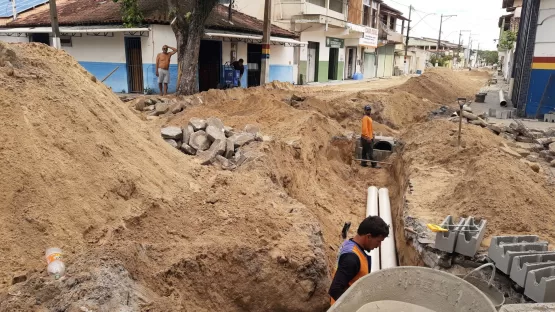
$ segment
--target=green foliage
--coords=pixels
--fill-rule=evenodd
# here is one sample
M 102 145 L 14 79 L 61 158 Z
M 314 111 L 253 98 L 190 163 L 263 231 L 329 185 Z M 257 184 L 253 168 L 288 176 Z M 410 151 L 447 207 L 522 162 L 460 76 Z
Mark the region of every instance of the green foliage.
M 121 9 L 124 26 L 128 28 L 134 27 L 139 25 L 143 22 L 144 18 L 143 14 L 139 7 L 137 0 L 112 0 L 115 2 L 119 2 L 121 5 Z
M 513 48 L 517 38 L 517 34 L 516 33 L 509 30 L 508 31 L 504 31 L 499 41 L 499 48 L 502 50 L 510 50 Z
M 480 60 L 481 58 L 487 64 L 496 64 L 498 61 L 499 60 L 498 51 L 490 51 L 482 50 L 478 52 L 478 56 Z
M 430 58 L 430 63 L 435 66 L 436 62 L 437 63 L 439 67 L 443 67 L 447 64 L 453 59 L 453 56 L 449 55 L 441 55 L 433 54 Z

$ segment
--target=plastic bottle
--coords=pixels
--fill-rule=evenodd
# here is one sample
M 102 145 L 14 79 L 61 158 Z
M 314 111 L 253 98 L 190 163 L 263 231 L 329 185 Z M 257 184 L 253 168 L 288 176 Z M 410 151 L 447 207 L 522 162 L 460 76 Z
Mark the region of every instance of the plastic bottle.
M 48 266 L 47 265 L 47 270 L 50 275 L 54 276 L 55 279 L 58 279 L 65 274 L 65 265 L 62 260 L 62 250 L 59 248 L 47 248 L 45 255 Z

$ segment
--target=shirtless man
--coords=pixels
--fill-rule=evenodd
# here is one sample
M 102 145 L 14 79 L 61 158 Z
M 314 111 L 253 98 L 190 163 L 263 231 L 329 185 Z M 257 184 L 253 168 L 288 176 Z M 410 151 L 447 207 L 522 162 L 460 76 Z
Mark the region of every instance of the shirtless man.
M 169 68 L 171 56 L 178 52 L 175 48 L 165 45 L 161 48 L 163 52 L 157 55 L 156 64 L 156 75 L 158 78 L 158 82 L 161 95 L 167 95 L 168 85 L 170 79 L 169 72 Z M 168 53 L 168 49 L 170 49 L 173 51 Z

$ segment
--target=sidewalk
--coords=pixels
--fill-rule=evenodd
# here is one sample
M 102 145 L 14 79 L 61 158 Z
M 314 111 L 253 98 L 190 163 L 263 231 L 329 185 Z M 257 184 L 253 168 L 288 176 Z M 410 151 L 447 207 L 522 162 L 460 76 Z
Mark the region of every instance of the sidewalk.
M 488 114 L 490 109 L 494 109 L 497 111 L 513 111 L 513 114 L 516 114 L 515 109 L 510 99 L 508 92 L 509 87 L 507 83 L 504 81 L 502 76 L 497 76 L 498 83 L 494 85 L 488 86 L 481 88 L 480 92 L 488 93 L 484 103 L 479 103 L 473 102 L 471 106 L 475 114 L 480 114 L 484 113 Z M 555 123 L 549 123 L 533 119 L 519 119 L 529 128 L 533 129 L 544 130 L 551 128 L 555 128 Z M 499 119 L 494 116 L 488 117 L 488 122 L 506 125 L 508 126 L 516 117 L 508 119 Z M 502 108 L 499 103 L 499 90 L 504 90 L 507 106 Z

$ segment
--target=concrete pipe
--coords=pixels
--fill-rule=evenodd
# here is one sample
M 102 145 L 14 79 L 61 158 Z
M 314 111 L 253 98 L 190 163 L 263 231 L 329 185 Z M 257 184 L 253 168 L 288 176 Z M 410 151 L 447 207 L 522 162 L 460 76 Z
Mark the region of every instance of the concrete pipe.
M 372 186 L 368 188 L 367 204 L 366 217 L 371 216 L 379 216 L 378 203 L 378 187 Z M 380 252 L 378 247 L 369 253 L 371 257 L 371 272 L 375 272 L 380 270 Z
M 395 311 L 434 312 L 448 311 L 453 312 L 496 312 L 496 308 L 484 293 L 470 283 L 448 273 L 423 267 L 396 267 L 398 268 L 385 269 L 369 274 L 355 282 L 336 302 L 327 312 L 354 312 L 379 311 L 391 312 Z
M 507 104 L 503 90 L 500 90 L 499 93 L 500 102 L 500 106 L 505 107 L 507 106 Z
M 382 243 L 380 249 L 380 257 L 381 269 L 386 269 L 390 268 L 397 267 L 397 259 L 396 254 L 394 233 L 390 203 L 389 193 L 387 188 L 380 188 L 379 191 L 379 215 L 386 223 L 390 225 L 390 231 L 389 235 Z

